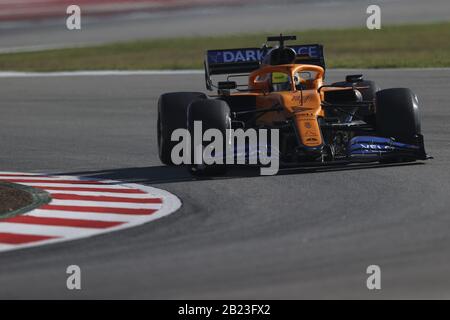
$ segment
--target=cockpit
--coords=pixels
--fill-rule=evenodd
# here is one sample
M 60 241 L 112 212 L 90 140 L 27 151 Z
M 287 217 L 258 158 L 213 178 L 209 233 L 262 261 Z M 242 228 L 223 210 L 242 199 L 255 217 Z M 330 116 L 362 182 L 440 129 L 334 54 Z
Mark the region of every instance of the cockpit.
M 317 73 L 313 71 L 302 71 L 294 73 L 293 78 L 288 72 L 278 71 L 274 71 L 258 75 L 255 80 L 255 84 L 266 84 L 262 87 L 266 87 L 269 92 L 279 92 L 297 90 L 305 90 L 314 89 L 315 85 L 314 80 L 316 79 Z

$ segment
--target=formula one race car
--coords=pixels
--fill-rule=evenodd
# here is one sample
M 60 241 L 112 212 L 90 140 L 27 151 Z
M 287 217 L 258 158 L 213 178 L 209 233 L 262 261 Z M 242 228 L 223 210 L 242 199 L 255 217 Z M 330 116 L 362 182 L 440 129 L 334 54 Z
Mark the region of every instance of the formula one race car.
M 324 85 L 325 64 L 322 46 L 317 44 L 309 45 L 285 45 L 285 41 L 296 40 L 296 36 L 283 36 L 268 37 L 268 42 L 278 42 L 275 47 L 250 48 L 207 51 L 205 62 L 206 88 L 211 91 L 216 87 L 218 94 L 209 97 L 199 92 L 180 92 L 163 94 L 159 99 L 158 110 L 158 139 L 159 155 L 162 162 L 167 165 L 180 164 L 173 160 L 172 148 L 178 143 L 173 141 L 172 132 L 181 127 L 194 134 L 194 121 L 202 121 L 202 132 L 214 127 L 226 135 L 227 129 L 252 128 L 278 129 L 279 137 L 278 152 L 281 165 L 321 164 L 363 162 L 401 162 L 427 159 L 420 127 L 417 96 L 408 88 L 395 88 L 382 90 L 372 81 L 364 80 L 362 75 L 347 75 L 345 81 Z M 226 162 L 210 164 L 192 162 L 189 167 L 193 172 L 212 174 L 225 173 Z M 246 84 L 239 84 L 234 80 L 245 77 Z M 250 149 L 248 145 L 243 152 L 249 157 Z M 221 77 L 214 84 L 212 76 Z M 227 144 L 229 140 L 225 139 L 222 143 Z

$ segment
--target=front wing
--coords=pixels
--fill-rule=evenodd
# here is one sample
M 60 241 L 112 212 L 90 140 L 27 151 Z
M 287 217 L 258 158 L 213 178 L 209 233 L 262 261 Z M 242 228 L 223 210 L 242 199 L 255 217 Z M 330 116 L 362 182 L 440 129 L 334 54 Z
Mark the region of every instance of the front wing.
M 340 164 L 368 162 L 374 162 L 382 160 L 399 160 L 403 161 L 422 160 L 426 160 L 431 158 L 426 154 L 422 135 L 418 135 L 413 143 L 408 143 L 398 142 L 391 138 L 380 137 L 376 136 L 356 136 L 349 141 L 347 149 L 347 155 L 331 161 L 314 161 L 291 163 L 283 163 L 282 157 L 277 150 L 269 145 L 257 146 L 251 146 L 247 145 L 246 148 L 235 148 L 233 154 L 227 156 L 235 159 L 240 158 L 247 164 L 256 164 L 262 158 L 267 158 L 269 153 L 271 157 L 278 158 L 283 165 L 291 166 L 292 165 L 300 165 L 310 166 Z M 234 163 L 233 160 L 229 163 Z
M 406 143 L 398 142 L 391 138 L 372 136 L 356 136 L 349 141 L 348 148 L 348 158 L 351 160 L 371 160 L 375 161 L 385 159 L 396 159 L 394 158 L 405 160 L 424 160 L 429 159 L 425 151 L 423 137 L 422 135 L 417 135 L 414 142 L 410 143 Z

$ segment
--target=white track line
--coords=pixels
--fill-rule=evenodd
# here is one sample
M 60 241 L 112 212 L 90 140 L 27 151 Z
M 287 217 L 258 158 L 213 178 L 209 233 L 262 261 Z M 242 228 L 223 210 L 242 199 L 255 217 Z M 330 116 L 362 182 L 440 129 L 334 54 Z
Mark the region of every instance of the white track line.
M 83 76 L 81 77 L 90 76 L 153 76 L 176 75 L 189 75 L 202 74 L 205 72 L 202 70 L 138 70 L 134 71 L 120 70 L 106 70 L 104 71 L 84 71 L 62 72 L 17 72 L 13 71 L 7 72 L 0 72 L 0 78 L 13 78 L 46 77 L 72 77 Z
M 41 187 L 45 189 L 47 187 L 53 187 L 80 188 L 89 188 L 96 189 L 94 188 L 111 189 L 119 189 L 117 190 L 124 189 L 130 189 L 123 186 L 125 185 L 121 185 L 117 183 L 115 184 L 75 184 L 67 183 L 45 182 L 47 183 L 41 182 L 43 183 L 37 182 L 39 183 L 33 182 L 25 182 L 27 183 L 20 182 L 20 184 L 36 187 Z M 57 190 L 53 191 L 49 189 L 49 191 L 51 191 L 57 193 L 56 191 Z
M 134 215 L 134 216 L 118 214 L 109 214 L 105 213 L 101 214 L 95 213 L 84 212 L 64 211 L 54 210 L 36 209 L 26 215 L 40 217 L 58 218 L 75 219 L 87 220 L 108 221 L 128 222 L 132 220 L 137 220 L 142 219 L 142 216 Z
M 14 245 L 0 244 L 0 252 L 2 251 L 6 251 L 14 249 L 15 246 Z
M 51 181 L 58 180 L 65 180 L 78 181 L 89 180 L 87 179 L 83 179 L 83 180 L 78 177 L 68 176 L 59 176 L 53 177 L 45 175 L 31 175 L 33 176 L 22 175 L 22 176 L 18 174 L 16 176 L 6 175 L 1 175 L 0 173 L 0 179 L 9 179 L 38 180 L 47 180 Z
M 60 176 L 56 177 L 42 176 L 32 175 L 34 176 L 21 176 L 13 177 L 6 175 L 0 175 L 0 179 L 10 179 L 15 178 L 13 179 L 32 180 L 36 180 L 55 181 L 63 180 L 74 181 L 92 181 L 92 179 L 82 179 L 78 177 L 74 177 Z
M 48 190 L 48 192 L 50 192 L 54 194 L 68 194 L 72 195 L 89 196 L 97 196 L 118 197 L 124 197 L 134 199 L 145 199 L 149 197 L 148 194 L 142 193 L 120 193 L 104 192 L 86 191 L 82 191 L 60 190 Z M 46 190 L 45 188 L 42 190 Z
M 94 207 L 117 208 L 143 209 L 159 209 L 162 204 L 156 203 L 137 203 L 115 202 L 94 201 L 76 200 L 65 200 L 53 199 L 50 205 L 67 206 Z
M 7 172 L 0 172 L 0 175 L 8 175 L 10 177 L 11 175 L 24 176 L 28 176 L 43 175 L 39 173 L 29 173 L 19 172 L 9 171 Z M 0 73 L 1 75 L 1 71 Z
M 93 229 L 74 227 L 46 226 L 48 225 L 37 225 L 21 223 L 6 223 L 2 222 L 0 225 L 0 232 L 5 232 L 18 234 L 33 235 L 47 236 L 58 237 L 65 237 L 63 238 L 78 236 L 86 236 L 95 234 L 97 231 Z

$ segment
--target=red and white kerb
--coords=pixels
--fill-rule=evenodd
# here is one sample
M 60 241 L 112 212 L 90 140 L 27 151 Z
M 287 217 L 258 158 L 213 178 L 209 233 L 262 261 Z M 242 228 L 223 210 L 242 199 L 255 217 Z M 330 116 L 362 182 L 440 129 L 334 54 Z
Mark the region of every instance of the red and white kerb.
M 175 196 L 163 190 L 147 186 L 135 184 L 125 184 L 118 181 L 104 180 L 95 180 L 74 176 L 57 176 L 38 174 L 7 172 L 0 172 L 0 180 L 21 184 L 45 190 L 52 196 L 51 202 L 24 214 L 9 218 L 0 219 L 0 251 L 5 251 L 46 244 L 83 238 L 114 231 L 139 225 L 155 220 L 176 211 L 181 205 L 180 200 Z

